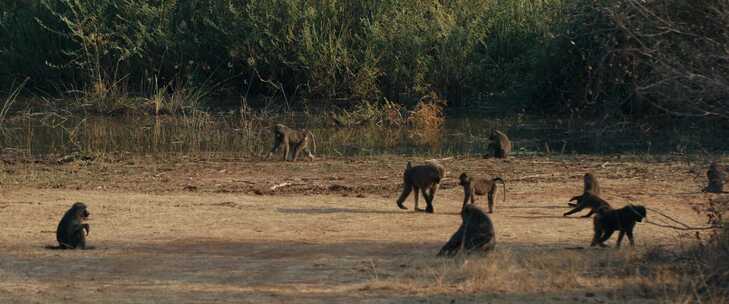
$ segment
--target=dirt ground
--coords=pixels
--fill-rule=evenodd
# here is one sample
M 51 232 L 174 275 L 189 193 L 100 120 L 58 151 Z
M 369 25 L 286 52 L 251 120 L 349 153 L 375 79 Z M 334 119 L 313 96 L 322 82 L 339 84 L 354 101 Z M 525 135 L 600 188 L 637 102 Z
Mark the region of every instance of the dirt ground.
M 615 207 L 638 202 L 694 226 L 701 226 L 706 220 L 691 208 L 707 200 L 698 190 L 705 179 L 697 168 L 704 166 L 675 159 L 656 161 L 615 157 L 516 157 L 506 161 L 474 158 L 442 160 L 448 171 L 435 200 L 435 215 L 412 211 L 413 197 L 405 201 L 410 210 L 399 210 L 395 205 L 406 161 L 403 157 L 347 158 L 291 163 L 236 159 L 166 158 L 120 156 L 67 162 L 6 160 L 0 163 L 0 211 L 3 221 L 0 241 L 0 303 L 40 303 L 63 302 L 86 303 L 442 303 L 578 302 L 583 303 L 664 301 L 656 291 L 638 290 L 630 286 L 653 286 L 661 282 L 638 267 L 610 264 L 611 259 L 641 264 L 641 256 L 653 249 L 690 245 L 693 235 L 644 223 L 636 228 L 637 248 L 590 249 L 591 219 L 562 216 L 569 198 L 581 192 L 581 175 L 590 170 L 599 177 L 604 197 Z M 498 247 L 486 257 L 435 258 L 438 249 L 459 226 L 462 191 L 454 179 L 463 171 L 484 175 L 499 175 L 507 181 L 506 203 L 499 187 L 493 219 Z M 55 244 L 55 228 L 61 216 L 74 201 L 87 202 L 91 213 L 89 243 L 95 250 L 47 250 L 43 246 Z M 625 276 L 607 275 L 617 268 L 628 269 Z

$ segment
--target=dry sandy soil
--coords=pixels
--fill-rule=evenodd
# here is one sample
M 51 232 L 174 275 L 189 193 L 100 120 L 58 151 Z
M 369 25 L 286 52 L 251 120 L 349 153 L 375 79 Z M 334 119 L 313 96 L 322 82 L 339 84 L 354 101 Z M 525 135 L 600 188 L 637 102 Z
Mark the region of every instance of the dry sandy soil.
M 660 255 L 692 244 L 693 235 L 644 223 L 636 227 L 637 247 L 618 250 L 589 248 L 592 220 L 577 217 L 563 218 L 568 198 L 580 193 L 582 173 L 592 170 L 600 179 L 604 197 L 616 207 L 635 201 L 697 227 L 706 220 L 691 208 L 706 201 L 706 196 L 698 192 L 704 180 L 697 170 L 702 164 L 691 165 L 679 159 L 656 161 L 611 157 L 517 157 L 506 161 L 476 158 L 443 160 L 449 174 L 435 200 L 435 214 L 412 212 L 412 196 L 406 203 L 410 210 L 398 210 L 395 205 L 406 160 L 401 157 L 334 159 L 292 163 L 231 159 L 161 158 L 118 156 L 95 160 L 66 162 L 6 160 L 0 163 L 0 214 L 3 220 L 0 241 L 0 303 L 39 303 L 62 302 L 89 303 L 320 303 L 441 303 L 578 302 L 582 303 L 672 301 L 667 289 L 682 280 L 681 275 L 666 270 L 660 263 L 646 262 L 646 255 Z M 499 175 L 507 181 L 507 201 L 503 202 L 500 188 L 493 218 L 497 236 L 497 249 L 489 255 L 447 259 L 434 257 L 438 250 L 459 225 L 462 193 L 454 178 L 463 171 L 486 175 Z M 43 247 L 55 244 L 55 229 L 60 217 L 74 201 L 87 202 L 91 213 L 89 243 L 95 250 L 48 250 Z M 649 211 L 649 219 L 660 219 Z M 270 187 L 284 184 L 272 192 Z

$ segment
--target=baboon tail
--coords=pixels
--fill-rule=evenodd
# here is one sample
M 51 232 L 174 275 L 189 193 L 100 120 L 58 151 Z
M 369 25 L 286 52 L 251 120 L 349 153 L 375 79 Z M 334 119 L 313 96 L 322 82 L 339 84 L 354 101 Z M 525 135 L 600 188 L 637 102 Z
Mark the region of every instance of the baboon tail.
M 502 178 L 498 177 L 496 177 L 492 179 L 493 182 L 500 181 L 502 183 L 503 191 L 503 197 L 504 203 L 506 200 L 506 189 L 505 182 Z

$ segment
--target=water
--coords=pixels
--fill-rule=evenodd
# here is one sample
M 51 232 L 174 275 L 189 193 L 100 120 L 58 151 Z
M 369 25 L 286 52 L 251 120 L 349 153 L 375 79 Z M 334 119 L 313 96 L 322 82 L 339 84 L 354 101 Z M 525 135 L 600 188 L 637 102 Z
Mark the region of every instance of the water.
M 660 135 L 625 123 L 599 128 L 592 122 L 570 122 L 523 117 L 500 119 L 472 117 L 448 117 L 442 128 L 431 130 L 419 130 L 411 128 L 388 128 L 371 125 L 343 128 L 332 127 L 322 120 L 314 120 L 291 115 L 283 121 L 288 125 L 309 128 L 316 135 L 317 155 L 344 156 L 393 154 L 438 155 L 481 155 L 487 153 L 489 132 L 495 128 L 506 131 L 513 141 L 515 154 L 554 153 L 654 153 L 702 151 L 706 149 L 722 149 L 722 143 L 715 139 L 727 136 L 714 129 L 710 135 L 697 131 L 692 133 L 682 129 L 662 131 Z M 103 153 L 124 152 L 142 154 L 199 154 L 241 157 L 266 154 L 272 145 L 270 123 L 233 114 L 215 115 L 200 112 L 191 116 L 175 117 L 66 117 L 48 115 L 15 117 L 0 127 L 0 151 L 16 150 L 28 155 L 62 154 L 78 151 L 90 153 Z

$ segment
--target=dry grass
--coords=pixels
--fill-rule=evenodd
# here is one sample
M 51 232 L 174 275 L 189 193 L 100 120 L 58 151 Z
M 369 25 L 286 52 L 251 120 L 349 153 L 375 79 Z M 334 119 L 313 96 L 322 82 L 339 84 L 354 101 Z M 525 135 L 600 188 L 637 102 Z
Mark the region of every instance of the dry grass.
M 589 249 L 591 220 L 561 217 L 569 197 L 580 190 L 582 171 L 591 170 L 600 177 L 606 199 L 616 205 L 639 201 L 692 225 L 700 225 L 705 220 L 691 209 L 705 200 L 693 184 L 676 184 L 674 180 L 688 180 L 691 174 L 686 163 L 666 162 L 612 161 L 605 167 L 606 158 L 581 158 L 559 161 L 543 158 L 515 158 L 508 161 L 469 159 L 447 161 L 443 164 L 454 174 L 467 168 L 475 172 L 499 172 L 507 180 L 508 202 L 497 199 L 493 220 L 497 231 L 497 250 L 484 257 L 435 258 L 436 251 L 459 224 L 458 211 L 462 194 L 451 178 L 444 181 L 435 203 L 436 215 L 397 210 L 394 203 L 404 159 L 393 157 L 290 163 L 177 159 L 155 160 L 140 156 L 56 165 L 33 163 L 0 164 L 0 210 L 4 216 L 4 233 L 0 235 L 0 302 L 61 302 L 77 297 L 81 303 L 298 302 L 442 303 L 485 302 L 507 303 L 582 302 L 692 302 L 689 293 L 677 293 L 699 276 L 676 267 L 684 263 L 676 253 L 695 243 L 683 233 L 640 223 L 636 230 L 636 249 Z M 53 243 L 55 226 L 61 213 L 76 200 L 88 202 L 92 213 L 90 242 L 97 249 L 88 251 L 48 251 L 42 246 Z M 271 195 L 246 194 L 284 182 L 292 183 Z M 361 185 L 342 188 L 356 179 Z M 405 206 L 413 206 L 410 197 Z

